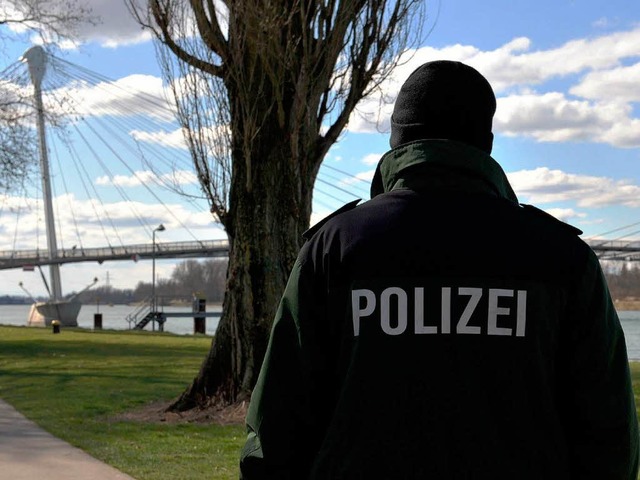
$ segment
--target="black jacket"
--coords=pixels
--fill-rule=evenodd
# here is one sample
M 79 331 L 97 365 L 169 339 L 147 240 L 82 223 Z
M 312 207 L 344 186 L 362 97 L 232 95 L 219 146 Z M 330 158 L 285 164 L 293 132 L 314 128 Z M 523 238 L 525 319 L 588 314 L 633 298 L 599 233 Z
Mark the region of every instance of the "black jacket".
M 298 258 L 275 320 L 269 347 L 247 418 L 249 436 L 240 460 L 243 479 L 545 479 L 637 479 L 638 427 L 623 334 L 598 262 L 590 248 L 578 238 L 579 231 L 534 208 L 519 205 L 503 171 L 491 157 L 472 147 L 449 141 L 421 141 L 392 150 L 382 158 L 372 185 L 373 200 L 339 213 L 311 230 Z

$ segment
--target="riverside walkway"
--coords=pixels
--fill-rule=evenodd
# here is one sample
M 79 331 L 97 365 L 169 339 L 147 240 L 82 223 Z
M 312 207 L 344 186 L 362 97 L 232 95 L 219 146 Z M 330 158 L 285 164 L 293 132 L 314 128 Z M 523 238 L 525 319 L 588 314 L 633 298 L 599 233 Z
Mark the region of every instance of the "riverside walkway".
M 0 400 L 0 480 L 32 480 L 36 479 L 57 480 L 136 480 L 131 477 L 89 455 L 83 451 L 50 434 L 25 417 L 4 401 Z

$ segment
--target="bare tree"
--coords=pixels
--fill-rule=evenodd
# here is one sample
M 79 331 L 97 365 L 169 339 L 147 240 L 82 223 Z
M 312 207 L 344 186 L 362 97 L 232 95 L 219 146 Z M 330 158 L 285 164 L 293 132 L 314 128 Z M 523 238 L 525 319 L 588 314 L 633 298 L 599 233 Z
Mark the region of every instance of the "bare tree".
M 21 88 L 18 69 L 10 65 L 5 71 L 0 83 L 0 191 L 14 190 L 21 187 L 23 181 L 37 161 L 37 143 L 32 121 L 33 111 L 30 89 Z M 37 35 L 44 44 L 75 38 L 77 27 L 84 23 L 96 23 L 89 10 L 81 0 L 7 0 L 0 3 L 0 25 L 9 27 L 0 31 L 0 42 L 12 41 L 10 30 Z
M 0 192 L 17 191 L 23 186 L 23 182 L 37 158 L 36 149 L 37 144 L 33 128 L 29 127 L 31 100 L 27 96 L 25 91 L 9 79 L 3 79 L 0 83 Z
M 4 25 L 19 31 L 25 31 L 38 36 L 45 43 L 51 43 L 66 39 L 75 39 L 77 32 L 77 27 L 85 23 L 95 24 L 95 19 L 91 16 L 91 11 L 82 0 L 6 0 L 0 3 L 0 25 Z M 6 40 L 8 35 L 3 35 L 1 39 Z
M 230 243 L 227 289 L 221 321 L 210 351 L 194 381 L 172 407 L 182 410 L 213 402 L 233 402 L 247 398 L 257 379 L 274 313 L 310 220 L 313 186 L 323 158 L 340 135 L 359 101 L 374 91 L 389 74 L 408 44 L 419 39 L 424 10 L 423 0 L 177 0 L 144 0 L 144 8 L 135 0 L 128 0 L 130 8 L 140 23 L 154 32 L 165 77 L 173 87 L 179 118 L 185 132 L 200 184 L 210 203 L 211 211 L 224 224 Z

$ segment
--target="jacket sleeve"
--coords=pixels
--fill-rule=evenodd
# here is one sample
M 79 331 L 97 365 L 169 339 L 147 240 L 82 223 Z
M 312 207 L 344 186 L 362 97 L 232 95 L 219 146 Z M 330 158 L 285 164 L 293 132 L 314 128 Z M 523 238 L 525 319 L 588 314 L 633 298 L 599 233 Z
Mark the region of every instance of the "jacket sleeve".
M 559 397 L 572 471 L 571 478 L 587 479 L 636 480 L 638 471 L 638 423 L 623 332 L 604 277 L 595 254 L 590 252 L 586 269 L 569 300 L 571 312 L 564 326 L 565 341 L 562 347 L 559 381 Z
M 323 415 L 318 400 L 322 395 L 323 388 L 321 379 L 324 368 L 321 356 L 317 355 L 322 341 L 318 332 L 324 306 L 323 291 L 315 286 L 313 276 L 304 266 L 300 256 L 293 269 L 276 315 L 265 357 L 256 386 L 253 392 L 246 421 L 248 436 L 240 457 L 240 478 L 245 480 L 264 479 L 302 479 L 307 477 L 322 436 L 322 429 L 327 424 L 321 421 Z

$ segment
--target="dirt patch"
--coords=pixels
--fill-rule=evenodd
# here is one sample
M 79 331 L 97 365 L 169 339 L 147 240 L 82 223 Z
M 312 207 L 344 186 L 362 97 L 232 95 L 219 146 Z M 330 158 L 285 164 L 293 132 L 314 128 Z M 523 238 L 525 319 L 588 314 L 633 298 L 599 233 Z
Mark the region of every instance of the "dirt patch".
M 211 424 L 226 425 L 244 425 L 248 404 L 244 402 L 225 407 L 217 406 L 213 406 L 205 408 L 196 408 L 183 412 L 167 412 L 166 410 L 169 405 L 167 402 L 155 402 L 142 407 L 113 417 L 113 421 L 126 421 L 148 423 L 166 423 L 170 424 L 185 423 Z

